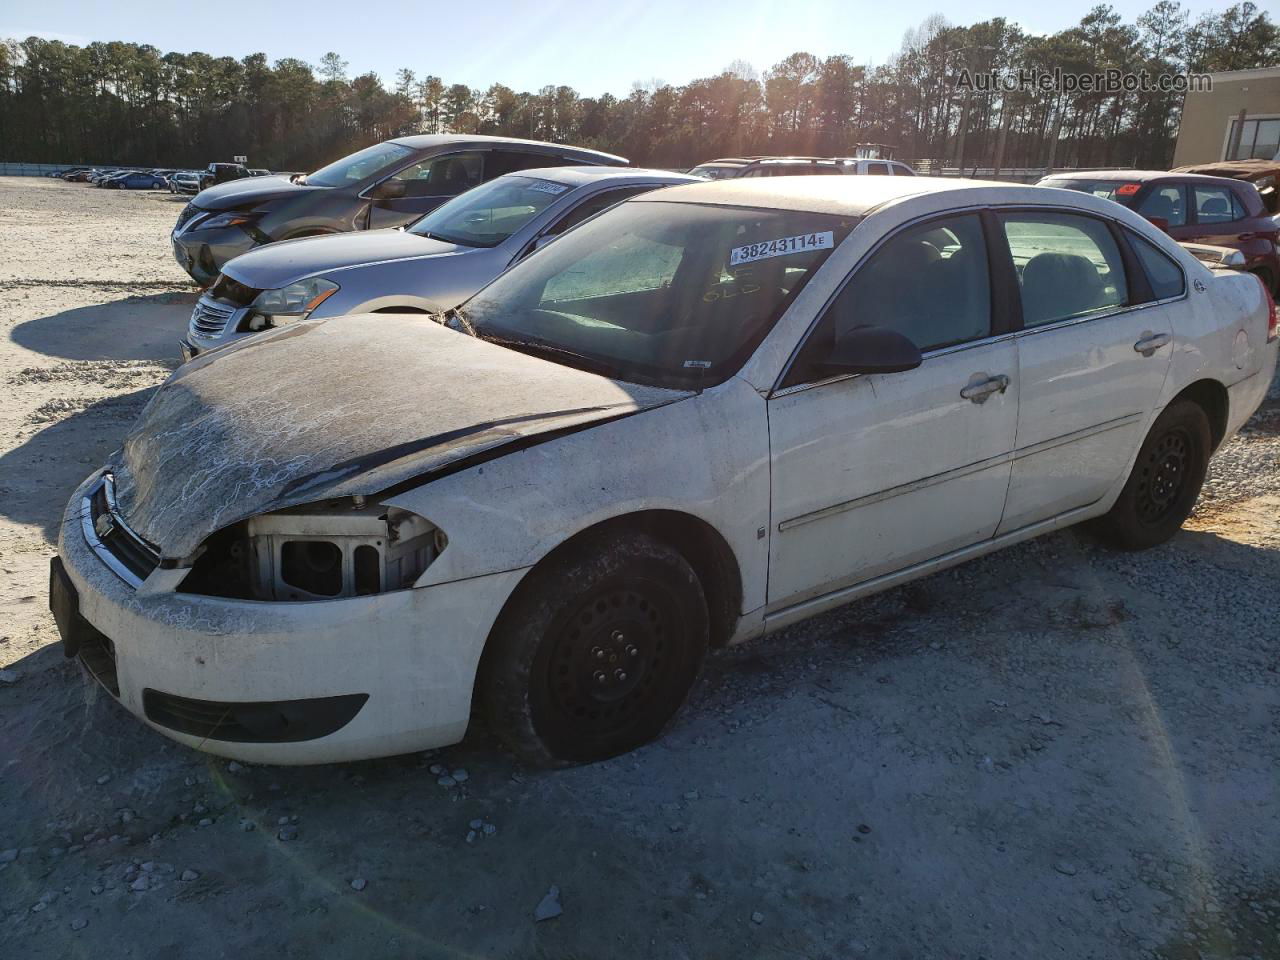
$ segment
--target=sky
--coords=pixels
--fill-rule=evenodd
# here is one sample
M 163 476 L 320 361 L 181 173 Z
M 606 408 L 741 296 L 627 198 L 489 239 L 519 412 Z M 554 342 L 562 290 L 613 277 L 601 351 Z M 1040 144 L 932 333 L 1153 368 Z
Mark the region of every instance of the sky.
M 153 45 L 162 51 L 199 52 L 239 58 L 261 51 L 272 61 L 289 56 L 315 64 L 331 49 L 348 61 L 350 76 L 374 70 L 389 84 L 400 67 L 481 88 L 498 81 L 518 90 L 535 90 L 547 84 L 567 84 L 583 95 L 626 94 L 634 84 L 661 80 L 675 85 L 718 73 L 735 60 L 745 60 L 761 71 L 799 49 L 820 56 L 848 54 L 861 63 L 882 64 L 900 47 L 903 35 L 939 8 L 919 4 L 844 0 L 712 0 L 699 3 L 664 0 L 540 0 L 536 3 L 489 0 L 480 3 L 391 0 L 363 3 L 352 0 L 260 0 L 256 4 L 144 0 L 3 0 L 0 4 L 0 36 L 21 37 L 36 35 L 82 45 L 94 41 L 122 40 Z M 950 0 L 941 10 L 951 23 L 961 26 L 1003 15 L 1033 34 L 1052 33 L 1077 23 L 1095 0 L 1013 5 L 995 0 Z M 1156 0 L 1112 0 L 1112 5 L 1130 23 Z M 1232 0 L 1182 0 L 1193 16 L 1227 9 Z

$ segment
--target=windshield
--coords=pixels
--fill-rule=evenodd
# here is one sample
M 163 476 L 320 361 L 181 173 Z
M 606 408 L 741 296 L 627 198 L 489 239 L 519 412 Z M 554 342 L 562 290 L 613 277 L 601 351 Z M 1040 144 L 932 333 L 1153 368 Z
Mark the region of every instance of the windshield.
M 1043 183 L 1043 185 L 1072 190 L 1091 194 L 1098 197 L 1115 201 L 1130 207 L 1134 197 L 1138 192 L 1141 185 L 1132 181 L 1116 180 L 1051 180 Z
M 450 324 L 474 335 L 559 362 L 635 382 L 667 386 L 711 386 L 728 378 L 740 367 L 798 292 L 858 221 L 854 218 L 821 214 L 686 203 L 627 201 L 599 215 L 502 275 L 450 316 Z
M 501 243 L 571 189 L 565 185 L 545 180 L 518 176 L 504 176 L 474 188 L 445 203 L 413 224 L 407 232 L 448 242 L 474 247 L 494 247 Z
M 371 146 L 334 162 L 307 176 L 306 184 L 316 186 L 339 187 L 353 184 L 393 168 L 414 152 L 409 148 L 389 141 Z
M 689 170 L 690 175 L 714 180 L 737 177 L 743 168 L 736 165 L 701 165 Z

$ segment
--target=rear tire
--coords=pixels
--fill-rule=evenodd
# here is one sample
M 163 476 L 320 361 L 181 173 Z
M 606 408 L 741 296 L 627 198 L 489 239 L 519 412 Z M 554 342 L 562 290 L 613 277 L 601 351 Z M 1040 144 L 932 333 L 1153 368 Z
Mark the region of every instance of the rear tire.
M 1126 550 L 1146 549 L 1163 543 L 1173 536 L 1191 513 L 1203 485 L 1212 444 L 1209 420 L 1203 409 L 1193 401 L 1181 400 L 1170 404 L 1156 419 L 1143 443 L 1126 484 L 1111 510 L 1096 523 L 1099 534 L 1113 545 Z
M 706 600 L 698 576 L 680 552 L 644 534 L 629 533 L 592 542 L 531 572 L 499 618 L 485 651 L 477 684 L 480 702 L 491 729 L 523 760 L 536 766 L 559 766 L 605 759 L 631 750 L 657 737 L 681 707 L 698 673 L 708 645 L 709 624 Z

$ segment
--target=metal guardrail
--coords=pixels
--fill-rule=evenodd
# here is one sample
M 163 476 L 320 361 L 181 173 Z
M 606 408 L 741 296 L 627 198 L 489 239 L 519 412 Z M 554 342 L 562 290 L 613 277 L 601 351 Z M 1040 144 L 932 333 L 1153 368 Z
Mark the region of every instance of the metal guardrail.
M 91 167 L 103 170 L 122 169 L 119 165 L 111 164 L 44 164 L 34 163 L 0 162 L 0 176 L 30 176 L 34 177 L 47 176 L 56 171 L 65 170 L 74 167 Z

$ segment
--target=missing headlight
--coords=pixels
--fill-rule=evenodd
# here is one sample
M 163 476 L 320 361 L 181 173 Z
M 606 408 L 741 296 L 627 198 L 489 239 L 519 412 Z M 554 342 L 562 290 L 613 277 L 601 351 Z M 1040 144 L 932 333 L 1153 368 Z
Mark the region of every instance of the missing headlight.
M 351 501 L 337 501 L 256 517 L 212 537 L 181 588 L 187 592 L 262 600 L 293 601 L 321 600 L 376 594 L 410 587 L 447 544 L 444 534 L 425 519 L 405 511 L 374 506 L 353 507 Z

